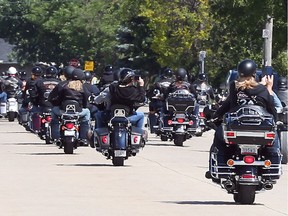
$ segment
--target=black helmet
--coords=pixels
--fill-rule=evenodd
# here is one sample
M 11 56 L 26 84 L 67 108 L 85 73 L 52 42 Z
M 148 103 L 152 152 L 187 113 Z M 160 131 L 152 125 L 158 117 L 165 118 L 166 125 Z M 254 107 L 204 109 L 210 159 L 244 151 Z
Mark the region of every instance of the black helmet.
M 64 71 L 64 76 L 68 79 L 70 79 L 72 76 L 72 72 L 74 71 L 75 67 L 68 65 L 70 66 L 65 67 L 63 73 Z
M 19 74 L 19 76 L 21 80 L 25 80 L 27 75 L 26 71 L 20 71 Z
M 198 80 L 202 81 L 206 81 L 207 79 L 207 77 L 205 73 L 200 73 L 198 76 Z
M 78 68 L 77 68 L 73 70 L 71 78 L 73 79 L 71 80 L 84 80 L 85 79 L 85 75 L 83 71 L 84 70 L 82 70 Z
M 278 88 L 282 90 L 286 90 L 287 88 L 287 78 L 285 77 L 281 77 L 283 76 L 279 77 L 278 82 Z
M 33 67 L 31 71 L 33 75 L 37 76 L 41 76 L 43 71 L 42 72 L 42 68 L 38 66 L 34 66 L 36 67 Z
M 171 78 L 173 76 L 173 72 L 172 69 L 168 68 L 166 68 L 163 72 L 163 77 L 166 78 Z
M 253 60 L 247 59 L 239 63 L 238 68 L 238 73 L 240 77 L 248 77 L 253 76 L 256 72 L 257 65 L 256 64 Z
M 184 81 L 186 79 L 187 75 L 187 71 L 183 68 L 178 68 L 175 74 L 177 82 L 178 81 Z
M 48 67 L 47 67 L 45 71 L 45 75 L 48 77 L 55 77 L 58 73 L 58 69 L 54 66 L 50 66 Z
M 119 79 L 120 83 L 123 84 L 127 84 L 131 82 L 135 75 L 134 71 L 132 69 L 128 68 L 122 68 L 121 70 L 120 68 Z
M 87 81 L 91 81 L 92 77 L 92 76 L 91 72 L 87 71 L 84 71 L 85 79 Z
M 111 65 L 107 65 L 106 67 L 105 65 L 104 71 L 107 72 L 113 71 L 113 67 Z

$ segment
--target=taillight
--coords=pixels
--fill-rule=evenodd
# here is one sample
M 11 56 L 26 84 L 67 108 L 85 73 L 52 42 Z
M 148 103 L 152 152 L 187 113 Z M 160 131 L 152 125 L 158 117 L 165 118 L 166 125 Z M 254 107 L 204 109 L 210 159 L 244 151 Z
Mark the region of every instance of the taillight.
M 136 143 L 138 143 L 138 139 L 139 141 L 138 136 L 134 136 L 133 142 Z
M 227 133 L 226 131 L 226 137 L 231 138 L 235 138 L 236 137 L 236 133 L 232 131 L 228 131 Z
M 66 123 L 65 126 L 67 129 L 73 129 L 74 128 L 74 124 L 72 123 Z
M 252 156 L 245 156 L 244 158 L 244 162 L 248 164 L 250 164 L 254 162 L 255 160 L 256 159 Z
M 234 164 L 234 160 L 233 159 L 229 159 L 227 162 L 228 167 L 229 166 L 233 166 Z
M 184 121 L 184 119 L 182 118 L 178 118 L 177 121 L 179 123 L 183 123 Z
M 191 119 L 189 122 L 189 125 L 193 125 L 194 123 Z
M 47 122 L 51 122 L 52 118 L 51 116 L 47 116 L 46 119 Z
M 108 142 L 107 136 L 102 136 L 102 140 L 101 138 L 102 142 L 102 143 L 107 144 Z
M 172 120 L 168 120 L 168 125 L 171 125 L 172 124 Z
M 266 133 L 265 134 L 265 139 L 274 139 L 275 137 L 275 133 L 273 132 L 268 132 Z
M 46 121 L 43 117 L 41 120 L 41 124 L 42 122 L 43 124 L 47 122 Z
M 204 112 L 200 112 L 199 115 L 200 113 L 200 117 L 204 118 L 205 117 Z

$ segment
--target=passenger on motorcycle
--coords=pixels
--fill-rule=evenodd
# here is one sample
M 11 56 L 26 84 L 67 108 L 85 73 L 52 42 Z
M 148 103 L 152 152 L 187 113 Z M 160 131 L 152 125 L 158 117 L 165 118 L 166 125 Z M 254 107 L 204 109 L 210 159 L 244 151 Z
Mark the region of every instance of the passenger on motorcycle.
M 58 139 L 60 139 L 59 118 L 62 114 L 60 108 L 63 101 L 68 100 L 74 100 L 78 102 L 82 110 L 79 114 L 80 118 L 81 117 L 79 137 L 81 141 L 85 146 L 87 143 L 87 133 L 89 129 L 90 113 L 89 109 L 87 108 L 89 93 L 87 89 L 83 85 L 83 81 L 85 77 L 83 70 L 69 66 L 64 69 L 64 74 L 67 80 L 61 82 L 55 86 L 55 87 L 49 95 L 48 99 L 52 104 L 53 106 L 51 115 L 52 119 L 51 124 L 51 131 L 52 139 L 56 140 L 56 144 Z
M 154 85 L 149 91 L 149 97 L 150 101 L 149 106 L 149 112 L 148 117 L 150 125 L 150 131 L 151 133 L 155 133 L 156 131 L 154 127 L 157 123 L 157 119 L 156 115 L 157 111 L 161 112 L 162 114 L 165 110 L 165 104 L 166 106 L 165 97 L 168 94 L 169 86 L 175 81 L 173 77 L 173 72 L 170 68 L 166 68 L 163 73 L 162 78 L 161 80 L 157 81 Z
M 122 68 L 119 73 L 119 82 L 115 82 L 111 84 L 108 88 L 104 89 L 95 99 L 96 104 L 106 103 L 106 110 L 110 110 L 111 105 L 118 104 L 129 106 L 130 110 L 128 118 L 132 124 L 139 128 L 143 129 L 142 128 L 144 124 L 144 112 L 135 111 L 134 103 L 143 103 L 147 97 L 145 97 L 144 82 L 140 76 L 138 80 L 135 80 L 135 74 L 133 70 L 129 68 Z M 97 113 L 97 127 L 105 127 L 108 123 L 106 118 L 107 112 L 103 111 Z
M 276 111 L 273 104 L 273 89 L 272 91 L 273 82 L 268 82 L 267 87 L 257 82 L 255 78 L 256 74 L 256 64 L 254 61 L 247 59 L 239 63 L 238 67 L 238 71 L 239 77 L 237 81 L 232 82 L 230 86 L 229 95 L 222 105 L 216 112 L 213 117 L 213 119 L 221 119 L 224 114 L 234 108 L 243 105 L 259 105 L 266 109 L 276 120 Z M 219 163 L 225 163 L 225 155 L 227 155 L 227 149 L 226 144 L 223 137 L 223 131 L 221 126 L 218 126 L 215 132 L 213 143 L 210 149 L 210 153 L 209 157 L 211 157 L 211 153 L 216 146 L 218 150 L 217 158 Z M 268 156 L 273 164 L 279 164 L 281 159 L 280 154 L 278 137 L 275 137 L 274 145 L 270 149 Z M 211 178 L 211 174 L 209 170 L 205 173 L 206 178 Z
M 4 85 L 4 90 L 7 94 L 8 96 L 8 98 L 10 93 L 13 94 L 18 90 L 22 88 L 23 84 L 21 80 L 18 77 L 18 72 L 16 68 L 14 67 L 10 67 L 7 72 L 7 77 L 3 78 L 1 78 L 1 81 Z

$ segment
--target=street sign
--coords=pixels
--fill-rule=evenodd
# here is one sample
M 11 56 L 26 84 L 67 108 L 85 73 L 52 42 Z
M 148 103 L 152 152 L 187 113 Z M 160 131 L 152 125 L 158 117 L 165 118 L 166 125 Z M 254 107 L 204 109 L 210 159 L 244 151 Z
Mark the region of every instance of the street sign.
M 85 68 L 84 66 L 85 70 L 86 71 L 93 71 L 94 69 L 94 61 L 85 61 Z

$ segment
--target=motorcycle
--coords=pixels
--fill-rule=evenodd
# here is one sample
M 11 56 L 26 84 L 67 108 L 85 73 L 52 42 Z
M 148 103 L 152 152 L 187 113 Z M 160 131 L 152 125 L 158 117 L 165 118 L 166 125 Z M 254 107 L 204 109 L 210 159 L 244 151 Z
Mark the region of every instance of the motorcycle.
M 174 141 L 175 146 L 183 146 L 183 142 L 187 139 L 191 138 L 196 133 L 197 129 L 197 125 L 199 124 L 199 120 L 197 116 L 192 114 L 195 108 L 196 103 L 197 103 L 195 98 L 193 94 L 192 94 L 187 90 L 177 90 L 174 92 L 169 94 L 167 98 L 166 103 L 168 113 L 164 114 L 163 118 L 161 120 L 158 128 L 162 141 L 165 141 L 169 139 Z
M 279 114 L 278 114 L 279 119 L 281 122 L 278 128 L 278 133 L 280 138 L 281 148 L 281 154 L 283 155 L 282 160 L 282 164 L 287 164 L 288 156 L 288 140 L 287 142 L 288 134 L 288 121 L 287 117 L 288 111 L 288 106 L 283 102 L 282 101 L 283 108 L 283 112 Z
M 195 134 L 197 136 L 202 136 L 203 132 L 207 131 L 208 129 L 208 128 L 205 123 L 205 118 L 204 111 L 205 107 L 209 105 L 208 102 L 209 97 L 206 91 L 204 90 L 198 91 L 197 102 L 199 105 L 199 114 L 198 112 L 199 122 L 198 129 Z
M 225 158 L 220 160 L 217 147 L 214 147 L 211 152 L 210 163 L 209 167 L 211 176 L 214 183 L 218 184 L 230 194 L 233 194 L 234 201 L 243 204 L 252 204 L 255 200 L 255 194 L 261 190 L 271 190 L 276 182 L 280 177 L 282 170 L 280 161 L 272 160 L 269 153 L 274 144 L 274 139 L 277 132 L 275 127 L 277 127 L 271 114 L 267 113 L 262 107 L 253 105 L 249 106 L 245 105 L 240 107 L 225 115 L 222 125 L 224 139 L 226 143 L 226 147 Z M 280 151 L 276 158 L 281 160 Z
M 78 147 L 79 138 L 80 124 L 79 117 L 80 119 L 79 113 L 82 110 L 78 102 L 73 100 L 67 100 L 62 103 L 61 110 L 65 111 L 63 112 L 60 118 L 60 140 L 57 141 L 56 145 L 60 148 L 64 147 L 64 153 L 67 154 L 73 154 L 75 149 Z
M 7 97 L 6 114 L 9 122 L 13 122 L 18 115 L 19 106 L 18 101 L 19 96 L 20 98 L 21 91 L 20 91 L 15 90 L 7 92 Z
M 139 151 L 139 149 L 144 147 L 146 141 L 143 136 L 145 131 L 136 127 L 132 126 L 127 116 L 129 112 L 129 108 L 125 106 L 121 105 L 113 105 L 111 108 L 112 119 L 111 117 L 108 127 L 102 128 L 96 128 L 94 131 L 94 142 L 93 142 L 96 146 L 96 151 L 101 152 L 108 159 L 112 159 L 112 164 L 115 166 L 123 166 L 125 160 L 132 156 L 136 156 Z
M 45 107 L 44 109 L 43 107 L 42 113 L 40 115 L 41 123 L 40 128 L 40 132 L 39 130 L 38 136 L 41 138 L 39 139 L 45 140 L 46 145 L 47 144 L 51 144 L 52 143 L 51 130 L 51 125 L 50 125 L 52 117 L 51 116 L 51 108 Z

